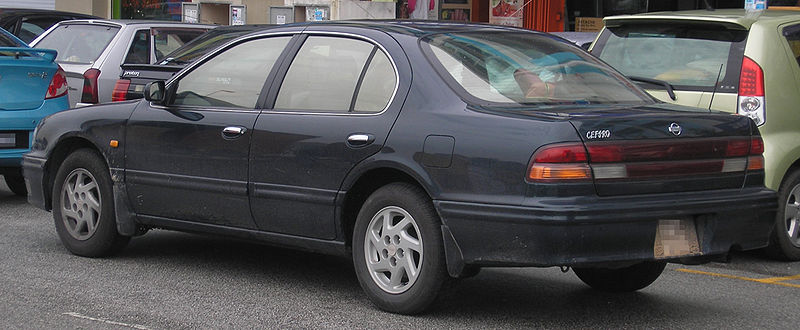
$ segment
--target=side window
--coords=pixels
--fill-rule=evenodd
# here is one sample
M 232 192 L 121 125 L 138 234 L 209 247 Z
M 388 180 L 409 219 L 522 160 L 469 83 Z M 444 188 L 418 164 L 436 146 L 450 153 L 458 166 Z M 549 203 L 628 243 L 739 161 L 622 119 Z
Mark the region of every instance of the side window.
M 140 30 L 136 31 L 124 62 L 126 64 L 150 64 L 150 50 L 149 46 L 150 42 L 150 35 L 149 30 Z
M 166 28 L 153 28 L 152 33 L 154 40 L 154 49 L 156 58 L 156 62 L 161 61 L 165 56 L 186 43 L 206 32 L 206 29 Z
M 205 106 L 254 109 L 265 82 L 276 61 L 290 40 L 291 36 L 260 39 L 244 42 L 226 50 L 200 65 L 192 71 L 181 78 L 178 82 L 173 105 Z
M 55 24 L 61 20 L 59 18 L 51 17 L 36 18 L 26 19 L 21 23 L 20 29 L 18 35 L 19 38 L 27 43 L 29 43 L 38 36 L 50 27 Z
M 794 57 L 800 66 L 800 25 L 795 25 L 786 28 L 783 30 L 783 34 L 787 41 L 790 47 Z
M 275 109 L 295 111 L 317 111 L 350 112 L 354 111 L 367 112 L 377 112 L 382 110 L 388 102 L 396 82 L 395 74 L 386 55 L 374 45 L 365 41 L 341 37 L 310 36 L 304 43 L 292 63 L 281 86 L 275 105 Z

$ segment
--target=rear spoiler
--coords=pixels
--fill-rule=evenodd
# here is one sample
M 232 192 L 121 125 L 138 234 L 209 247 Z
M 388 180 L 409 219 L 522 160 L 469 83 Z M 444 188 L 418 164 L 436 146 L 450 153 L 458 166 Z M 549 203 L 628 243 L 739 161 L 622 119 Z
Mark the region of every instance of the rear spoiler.
M 663 14 L 641 14 L 637 15 L 630 15 L 610 16 L 603 18 L 604 23 L 606 27 L 618 27 L 625 24 L 646 23 L 674 23 L 713 24 L 721 26 L 731 30 L 746 30 L 755 20 L 751 19 L 737 18 L 719 18 L 697 17 Z
M 174 73 L 179 71 L 184 68 L 181 66 L 160 65 L 154 64 L 123 64 L 119 67 L 121 67 L 122 71 L 120 75 L 121 78 L 134 78 L 139 77 L 141 71 L 150 71 L 165 72 Z
M 49 62 L 53 62 L 57 56 L 57 51 L 50 49 L 33 48 L 19 47 L 0 47 L 0 52 L 10 52 L 18 54 L 25 53 L 30 54 L 36 56 L 40 56 Z

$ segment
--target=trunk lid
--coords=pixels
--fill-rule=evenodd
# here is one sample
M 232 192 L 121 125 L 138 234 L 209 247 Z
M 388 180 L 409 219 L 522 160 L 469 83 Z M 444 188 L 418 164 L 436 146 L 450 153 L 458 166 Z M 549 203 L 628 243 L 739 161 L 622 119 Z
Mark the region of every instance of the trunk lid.
M 569 114 L 569 120 L 576 129 L 588 151 L 597 193 L 602 196 L 728 189 L 737 189 L 743 187 L 751 147 L 752 123 L 748 118 L 699 109 L 666 104 L 592 111 L 576 111 Z
M 53 76 L 59 67 L 53 62 L 56 53 L 38 53 L 39 50 L 27 48 L 7 47 L 0 47 L 0 110 L 25 110 L 39 108 L 42 104 Z

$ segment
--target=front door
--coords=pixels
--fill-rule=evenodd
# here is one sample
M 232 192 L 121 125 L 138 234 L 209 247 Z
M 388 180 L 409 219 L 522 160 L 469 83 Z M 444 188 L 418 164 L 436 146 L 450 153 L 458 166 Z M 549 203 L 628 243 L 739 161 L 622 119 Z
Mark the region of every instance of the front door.
M 407 61 L 395 41 L 390 42 L 398 52 L 391 54 L 372 41 L 355 37 L 334 36 L 310 33 L 303 43 L 287 70 L 283 80 L 274 96 L 274 107 L 262 112 L 255 126 L 251 151 L 250 172 L 252 213 L 259 228 L 268 231 L 331 240 L 336 234 L 334 219 L 335 201 L 343 180 L 353 166 L 381 149 L 398 114 L 408 88 L 409 76 L 397 77 L 396 62 L 408 66 Z
M 165 106 L 157 106 L 143 101 L 133 114 L 128 125 L 126 144 L 126 182 L 131 203 L 137 215 L 207 223 L 244 228 L 255 228 L 250 212 L 247 189 L 249 149 L 258 112 L 256 106 L 265 82 L 275 63 L 292 36 L 277 36 L 244 41 L 225 50 L 172 81 L 167 88 L 168 101 Z

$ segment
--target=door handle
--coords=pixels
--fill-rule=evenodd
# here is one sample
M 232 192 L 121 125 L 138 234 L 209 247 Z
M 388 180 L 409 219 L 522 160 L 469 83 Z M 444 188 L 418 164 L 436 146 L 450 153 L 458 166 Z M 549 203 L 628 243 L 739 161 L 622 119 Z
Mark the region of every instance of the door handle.
M 347 140 L 347 144 L 352 147 L 362 147 L 373 143 L 375 139 L 373 135 L 364 133 L 355 133 L 348 136 Z
M 222 132 L 223 137 L 227 139 L 232 139 L 237 138 L 245 134 L 247 130 L 245 127 L 237 126 L 228 126 L 223 129 Z

